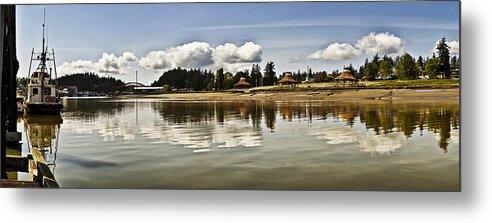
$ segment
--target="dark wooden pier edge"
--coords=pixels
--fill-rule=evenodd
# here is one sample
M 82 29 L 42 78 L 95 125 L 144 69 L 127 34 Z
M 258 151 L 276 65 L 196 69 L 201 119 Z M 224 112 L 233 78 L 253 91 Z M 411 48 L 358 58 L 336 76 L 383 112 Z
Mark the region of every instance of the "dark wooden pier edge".
M 39 150 L 32 148 L 31 152 L 28 156 L 11 155 L 7 155 L 7 148 L 12 151 L 16 151 L 16 154 L 21 154 L 21 135 L 17 131 L 17 117 L 18 113 L 17 109 L 16 84 L 16 76 L 19 66 L 16 55 L 16 48 L 15 5 L 0 5 L 0 97 L 1 101 L 0 106 L 0 117 L 1 115 L 0 130 L 0 188 L 37 188 L 41 187 L 50 188 L 59 188 L 58 184 L 55 179 L 43 156 Z M 33 181 L 20 181 L 16 179 L 8 179 L 7 172 L 24 172 L 29 173 L 32 177 Z

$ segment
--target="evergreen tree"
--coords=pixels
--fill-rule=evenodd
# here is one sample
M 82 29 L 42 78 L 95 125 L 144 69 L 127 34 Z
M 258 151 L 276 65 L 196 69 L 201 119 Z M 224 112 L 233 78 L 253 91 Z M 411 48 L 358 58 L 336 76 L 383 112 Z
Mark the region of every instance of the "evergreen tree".
M 271 61 L 267 63 L 264 70 L 264 75 L 263 82 L 264 86 L 275 85 L 277 81 L 277 79 L 275 71 L 275 65 L 273 61 Z
M 454 69 L 455 69 L 459 68 L 457 56 L 455 54 L 451 59 L 451 67 L 449 68 Z
M 113 77 L 101 77 L 93 73 L 75 73 L 77 74 L 66 75 L 58 78 L 57 80 L 59 86 L 76 86 L 79 91 L 93 91 L 101 93 L 107 93 L 116 91 L 119 88 L 125 84 L 121 80 L 117 80 Z
M 165 84 L 169 86 L 169 88 L 178 88 L 176 89 L 184 88 L 197 90 L 210 89 L 209 84 L 214 82 L 215 79 L 211 71 L 204 70 L 198 69 L 192 69 L 188 70 L 179 67 L 177 68 L 165 71 L 159 78 L 159 79 L 153 82 L 151 86 L 162 86 Z
M 425 68 L 424 63 L 422 56 L 419 56 L 417 60 L 417 66 L 422 70 L 426 69 Z
M 394 66 L 394 62 L 392 57 L 390 56 L 384 55 L 382 59 L 382 61 L 386 60 L 386 61 L 390 62 L 391 66 L 393 67 Z
M 353 75 L 357 74 L 357 70 L 354 68 L 352 64 L 349 64 L 349 66 L 344 68 L 350 70 Z
M 217 84 L 217 90 L 223 90 L 224 88 L 223 84 L 224 82 L 224 77 L 223 68 L 219 68 L 221 69 L 217 70 L 216 74 Z
M 380 62 L 380 58 L 377 52 L 376 54 L 373 58 L 372 63 L 375 63 L 378 67 Z
M 360 66 L 358 71 L 355 75 L 354 77 L 358 78 L 356 79 L 360 79 L 365 76 L 364 75 L 365 68 L 363 64 L 362 66 Z
M 392 69 L 391 62 L 390 64 L 389 60 L 383 60 L 380 62 L 379 71 L 379 72 L 382 78 L 385 79 L 389 78 L 392 72 L 391 71 L 391 67 Z
M 376 77 L 378 72 L 378 65 L 376 63 L 372 62 L 371 62 L 367 64 L 364 69 L 364 77 L 368 80 L 375 80 Z
M 436 78 L 439 73 L 440 73 L 440 69 L 442 66 L 440 60 L 437 58 L 433 58 L 428 61 L 425 68 L 426 73 L 429 77 L 430 78 Z
M 440 71 L 444 76 L 445 78 L 449 78 L 450 76 L 450 55 L 449 51 L 450 47 L 446 44 L 446 39 L 444 36 L 439 42 L 437 45 L 436 50 L 437 48 L 438 57 L 441 63 L 441 66 Z
M 253 64 L 251 71 L 251 82 L 252 86 L 260 86 L 260 80 L 262 77 L 261 71 L 259 65 L 257 64 Z
M 410 54 L 406 53 L 406 54 L 402 56 L 399 62 L 396 67 L 396 71 L 399 79 L 415 79 L 419 76 L 419 71 L 416 64 L 414 59 Z

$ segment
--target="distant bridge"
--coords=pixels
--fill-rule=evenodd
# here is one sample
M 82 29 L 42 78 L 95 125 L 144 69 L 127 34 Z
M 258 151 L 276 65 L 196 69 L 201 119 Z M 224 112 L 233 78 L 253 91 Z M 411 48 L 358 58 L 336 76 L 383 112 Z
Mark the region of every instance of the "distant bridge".
M 120 87 L 144 87 L 145 85 L 141 83 L 135 82 L 128 82 L 123 85 Z

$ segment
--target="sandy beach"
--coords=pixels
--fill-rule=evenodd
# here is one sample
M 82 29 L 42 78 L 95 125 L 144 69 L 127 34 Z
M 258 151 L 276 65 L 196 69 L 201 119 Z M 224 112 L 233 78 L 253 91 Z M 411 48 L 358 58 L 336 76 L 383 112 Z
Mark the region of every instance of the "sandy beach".
M 138 97 L 147 98 L 157 98 L 183 100 L 210 101 L 240 101 L 249 100 L 272 101 L 286 101 L 309 100 L 416 100 L 429 99 L 433 100 L 440 99 L 459 99 L 459 88 L 453 89 L 367 89 L 333 90 L 299 91 L 294 91 L 288 92 L 284 91 L 276 92 L 269 91 L 248 93 L 240 92 L 192 92 L 172 93 L 145 95 L 141 95 Z

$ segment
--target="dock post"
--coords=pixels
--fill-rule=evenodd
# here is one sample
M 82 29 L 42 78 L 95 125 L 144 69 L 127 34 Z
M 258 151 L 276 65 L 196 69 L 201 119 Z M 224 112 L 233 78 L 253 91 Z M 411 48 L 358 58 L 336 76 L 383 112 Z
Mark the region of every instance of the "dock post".
M 3 67 L 3 59 L 4 45 L 3 47 L 4 39 L 4 6 L 2 5 L 0 9 L 0 66 L 0 179 L 6 179 L 6 154 L 5 135 L 6 131 L 5 127 L 5 121 L 4 117 L 5 117 L 4 111 L 5 107 L 4 88 L 4 84 L 3 80 L 4 76 Z
M 9 76 L 7 84 L 8 86 L 6 95 L 8 98 L 8 107 L 7 105 L 8 112 L 7 127 L 7 131 L 13 134 L 17 132 L 17 115 L 18 117 L 17 106 L 16 94 L 17 84 L 17 74 L 19 67 L 19 63 L 17 59 L 16 50 L 16 14 L 15 5 L 7 5 L 5 10 L 5 15 L 4 30 L 8 30 L 5 36 L 6 40 L 6 44 L 4 48 L 6 51 L 5 55 L 9 55 L 5 59 L 3 69 L 5 69 L 5 74 Z M 18 141 L 14 143 L 18 143 Z
M 19 65 L 16 56 L 16 50 L 15 35 L 16 31 L 15 22 L 15 5 L 1 5 L 0 12 L 0 64 L 1 62 L 0 69 L 1 74 L 0 79 L 0 97 L 1 101 L 0 110 L 1 119 L 0 128 L 0 133 L 1 137 L 0 144 L 0 178 L 4 179 L 7 177 L 6 168 L 6 146 L 7 142 L 6 138 L 7 132 L 12 133 L 17 133 L 17 112 L 16 89 L 17 84 L 16 81 L 16 76 Z

